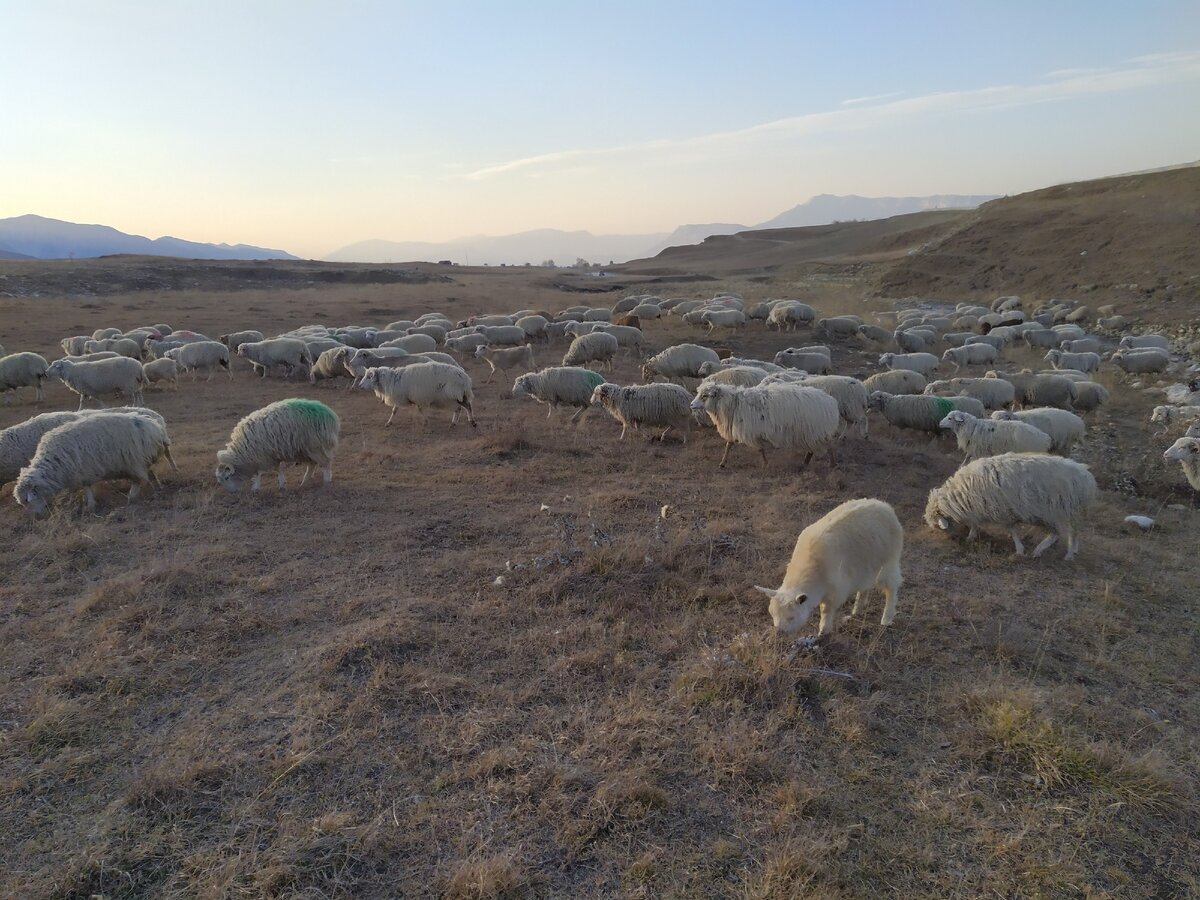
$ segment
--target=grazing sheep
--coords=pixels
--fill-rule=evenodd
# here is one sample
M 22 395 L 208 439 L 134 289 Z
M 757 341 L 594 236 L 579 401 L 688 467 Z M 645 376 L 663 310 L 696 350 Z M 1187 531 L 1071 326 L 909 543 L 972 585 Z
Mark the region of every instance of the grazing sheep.
M 236 353 L 241 344 L 251 342 L 262 342 L 265 338 L 264 334 L 260 331 L 252 330 L 243 330 L 219 336 L 220 342 L 224 344 L 232 353 Z
M 719 366 L 720 358 L 713 349 L 694 344 L 686 343 L 671 346 L 644 362 L 641 373 L 643 381 L 649 381 L 656 376 L 661 376 L 673 383 L 676 379 L 691 378 L 701 378 L 700 367 L 709 362 Z
M 1125 316 L 1119 315 L 1098 318 L 1096 322 L 1097 327 L 1104 330 L 1117 331 L 1122 330 L 1129 326 L 1131 320 Z
M 1156 334 L 1132 335 L 1121 338 L 1118 349 L 1160 349 L 1169 352 L 1169 343 L 1166 337 Z
M 732 446 L 737 442 L 760 451 L 764 468 L 767 464 L 766 447 L 798 450 L 806 453 L 805 466 L 817 450 L 828 449 L 831 465 L 836 465 L 834 444 L 840 427 L 838 404 L 832 397 L 817 389 L 789 384 L 778 384 L 743 388 L 709 383 L 700 388 L 691 404 L 692 409 L 705 411 L 727 444 L 719 466 L 724 467 Z
M 879 365 L 888 369 L 905 369 L 917 372 L 928 378 L 938 366 L 940 361 L 937 356 L 929 353 L 920 352 L 899 354 L 890 352 L 882 354 L 879 358 Z
M 64 354 L 70 356 L 79 356 L 85 354 L 85 344 L 92 339 L 85 335 L 63 338 L 60 342 L 60 346 Z
M 495 348 L 488 345 L 482 345 L 476 348 L 474 357 L 486 361 L 491 370 L 486 383 L 491 383 L 496 372 L 500 371 L 506 375 L 509 369 L 515 367 L 523 367 L 523 371 L 527 372 L 535 368 L 532 346 L 527 344 L 517 347 Z
M 803 530 L 799 535 L 781 586 L 775 590 L 759 586 L 755 588 L 770 598 L 769 609 L 775 628 L 787 634 L 793 634 L 805 625 L 815 609 L 820 608 L 819 636 L 829 635 L 835 630 L 840 609 L 852 592 L 857 596 L 850 615 L 858 614 L 865 593 L 877 587 L 883 592 L 885 603 L 880 625 L 889 626 L 894 619 L 899 588 L 902 582 L 900 563 L 903 547 L 903 529 L 892 507 L 877 499 L 858 499 L 843 503 Z
M 283 367 L 289 377 L 298 369 L 312 370 L 313 356 L 304 340 L 293 338 L 275 338 L 256 342 L 244 342 L 238 346 L 237 355 L 250 361 L 255 373 L 265 378 L 268 372 L 276 366 Z
M 862 320 L 857 317 L 847 316 L 840 316 L 821 319 L 816 322 L 815 329 L 817 333 L 827 338 L 845 338 L 854 336 L 857 332 L 859 326 L 863 324 Z
M 1028 452 L 1045 453 L 1049 451 L 1052 443 L 1049 435 L 1032 425 L 1021 421 L 997 420 L 978 418 L 961 411 L 950 412 L 940 423 L 939 427 L 953 432 L 966 462 L 986 456 L 993 456 L 1005 453 L 1019 453 Z
M 542 340 L 546 339 L 546 329 L 549 324 L 549 319 L 544 316 L 535 314 L 522 316 L 516 320 L 515 325 L 523 330 L 528 339 L 533 340 Z
M 974 398 L 964 397 L 948 397 L 924 395 L 895 395 L 881 391 L 874 391 L 869 395 L 868 408 L 880 411 L 889 423 L 896 427 L 939 433 L 941 421 L 952 411 L 961 410 L 978 417 L 986 415 L 983 404 Z
M 113 410 L 87 414 L 58 425 L 43 435 L 29 464 L 20 471 L 14 493 L 17 502 L 39 516 L 44 515 L 55 496 L 65 491 L 84 489 L 88 512 L 95 512 L 95 500 L 92 486 L 102 480 L 125 478 L 132 482 L 128 495 L 129 502 L 138 496 L 141 486 L 154 477 L 151 466 L 164 457 L 176 468 L 170 452 L 170 439 L 161 416 Z
M 1082 412 L 1092 412 L 1109 401 L 1109 393 L 1104 386 L 1094 382 L 1087 381 L 1073 383 L 1074 395 L 1073 408 Z
M 869 394 L 864 384 L 858 380 L 849 376 L 829 375 L 802 375 L 796 383 L 823 391 L 828 394 L 838 403 L 839 415 L 849 430 L 853 429 L 862 437 L 868 437 L 868 419 L 867 415 Z M 779 375 L 772 375 L 767 378 L 768 383 L 779 380 Z
M 795 331 L 800 327 L 813 321 L 816 316 L 815 310 L 810 306 L 794 301 L 783 301 L 771 306 L 765 317 L 767 326 L 780 330 Z
M 1016 373 L 999 373 L 991 370 L 984 375 L 985 379 L 998 379 L 1006 381 L 1013 385 L 1015 393 L 1015 404 L 1027 406 L 1050 406 L 1069 410 L 1073 406 L 1077 393 L 1075 383 L 1070 379 L 1060 374 L 1049 375 L 1033 373 L 1026 369 Z
M 827 374 L 832 368 L 829 354 L 804 348 L 787 348 L 775 354 L 774 361 L 775 365 L 785 369 L 797 369 L 816 374 Z
M 192 378 L 194 382 L 197 370 L 208 369 L 207 381 L 211 381 L 215 368 L 224 368 L 231 381 L 233 376 L 230 364 L 229 347 L 219 342 L 206 341 L 190 343 L 166 352 L 165 357 L 174 360 L 181 369 L 192 372 Z
M 347 348 L 343 348 L 346 352 L 341 358 L 343 370 L 355 379 L 360 378 L 368 368 L 376 367 L 387 368 L 396 368 L 430 361 L 430 358 L 422 354 L 410 354 L 399 348 L 382 347 L 371 349 L 362 348 L 351 351 Z M 450 361 L 455 365 L 459 365 L 444 354 L 434 353 L 438 358 L 432 361 L 445 362 Z
M 143 389 L 146 379 L 141 362 L 124 357 L 114 358 L 80 363 L 69 358 L 58 359 L 46 369 L 46 375 L 59 378 L 68 388 L 80 395 L 78 409 L 82 409 L 85 399 L 98 399 L 102 396 L 118 393 L 125 394 L 133 405 L 143 406 Z
M 448 337 L 445 343 L 446 348 L 455 352 L 473 355 L 476 349 L 487 344 L 487 339 L 484 335 L 474 332 L 453 337 Z
M 904 369 L 896 369 L 875 374 L 864 380 L 864 386 L 868 394 L 878 391 L 895 395 L 909 395 L 922 393 L 927 384 L 926 377 L 917 372 Z
M 394 348 L 401 349 L 411 354 L 421 352 L 436 351 L 438 344 L 436 340 L 428 335 L 417 333 L 387 341 L 379 345 L 377 349 L 385 349 Z
M 602 383 L 595 388 L 591 400 L 592 404 L 602 406 L 614 418 L 623 425 L 619 440 L 623 439 L 630 425 L 636 432 L 641 425 L 664 429 L 659 438 L 660 442 L 673 427 L 682 431 L 685 444 L 693 421 L 691 406 L 691 396 L 687 390 L 677 384 L 657 383 L 624 387 L 610 383 Z
M 122 333 L 119 328 L 111 327 L 98 329 L 92 333 L 91 339 L 96 341 L 109 339 L 118 336 Z
M 1075 369 L 1082 372 L 1091 373 L 1099 369 L 1101 361 L 1099 354 L 1093 352 L 1081 353 L 1069 353 L 1059 350 L 1051 350 L 1043 357 L 1054 369 Z
M 643 319 L 650 321 L 655 320 L 661 317 L 661 311 L 656 307 L 643 306 L 637 308 L 643 310 L 643 315 L 640 315 L 635 312 L 627 313 L 619 316 L 613 320 L 613 324 L 620 326 L 640 328 Z
M 523 328 L 512 324 L 495 326 L 481 325 L 476 328 L 477 333 L 484 335 L 487 339 L 489 344 L 497 347 L 518 346 L 527 343 L 528 337 Z
M 110 351 L 132 359 L 140 359 L 142 354 L 142 345 L 137 341 L 123 337 L 116 337 L 100 340 L 91 340 L 84 343 L 84 353 L 91 353 L 103 351 Z
M 1164 459 L 1168 461 L 1179 461 L 1188 482 L 1196 491 L 1200 491 L 1200 440 L 1191 434 L 1193 428 L 1189 428 L 1189 435 L 1178 439 L 1170 448 L 1164 452 Z
M 376 346 L 375 338 L 377 330 L 373 328 L 352 327 L 338 329 L 333 336 L 340 342 L 349 347 L 357 349 L 371 348 Z
M 425 324 L 412 327 L 406 330 L 408 335 L 423 335 L 431 338 L 435 341 L 435 345 L 443 345 L 446 340 L 448 329 L 436 323 L 430 322 Z M 378 341 L 373 346 L 380 346 L 384 341 Z
M 999 350 L 989 344 L 971 343 L 948 349 L 942 355 L 942 362 L 953 364 L 956 372 L 963 366 L 991 363 L 995 362 L 999 355 Z
M 43 435 L 62 424 L 78 419 L 83 414 L 73 411 L 61 411 L 41 414 L 4 429 L 0 431 L 0 486 L 17 478 L 22 468 L 28 464 L 35 454 L 39 441 Z
M 949 531 L 954 524 L 968 527 L 967 541 L 974 540 L 980 527 L 995 525 L 1009 529 L 1018 555 L 1025 555 L 1019 531 L 1022 525 L 1040 526 L 1052 532 L 1034 549 L 1033 556 L 1038 557 L 1061 537 L 1066 545 L 1066 559 L 1072 559 L 1078 551 L 1078 527 L 1083 514 L 1097 497 L 1097 484 L 1086 466 L 1072 460 L 1041 454 L 1011 453 L 976 460 L 962 467 L 942 485 L 930 493 L 924 519 L 930 527 Z
M 858 336 L 860 340 L 878 347 L 887 347 L 891 345 L 894 339 L 893 334 L 885 329 L 878 326 L 867 324 L 858 327 Z
M 1016 390 L 1013 384 L 1002 379 L 982 378 L 953 378 L 929 383 L 924 390 L 925 394 L 936 395 L 942 394 L 973 397 L 984 404 L 985 409 L 992 410 L 1010 407 L 1015 401 Z
M 299 398 L 291 398 L 273 403 L 249 414 L 237 423 L 225 448 L 217 452 L 216 480 L 231 493 L 239 493 L 247 478 L 251 478 L 251 491 L 259 490 L 263 471 L 277 470 L 280 491 L 287 485 L 283 467 L 288 464 L 303 464 L 307 467 L 301 481 L 302 486 L 313 466 L 321 468 L 324 485 L 332 482 L 332 461 L 340 436 L 340 421 L 336 413 L 326 405 L 317 401 Z
M 619 346 L 630 350 L 631 356 L 639 353 L 645 339 L 644 334 L 641 329 L 636 327 L 615 325 L 607 323 L 596 323 L 597 327 L 595 330 L 612 335 L 617 338 Z
M 1020 421 L 1036 427 L 1050 437 L 1051 443 L 1049 452 L 1061 455 L 1068 455 L 1075 444 L 1084 438 L 1086 426 L 1082 418 L 1069 411 L 1051 407 L 1043 407 L 1016 412 L 1002 410 L 992 413 L 992 420 Z
M 36 401 L 44 400 L 43 382 L 48 372 L 48 363 L 42 356 L 31 352 L 19 352 L 0 357 L 0 394 L 4 394 L 7 402 L 7 392 L 28 386 L 34 387 Z
M 354 375 L 347 366 L 346 361 L 352 349 L 344 345 L 339 346 L 325 350 L 318 355 L 309 371 L 309 384 L 331 379 L 352 377 Z
M 164 358 L 149 361 L 142 366 L 147 385 L 163 381 L 170 381 L 176 391 L 178 388 L 178 381 L 179 367 L 174 359 Z
M 611 368 L 612 361 L 619 347 L 619 341 L 615 336 L 602 332 L 594 332 L 589 334 L 580 335 L 573 340 L 563 358 L 562 363 L 563 367 L 576 366 L 590 362 L 596 362 Z
M 710 310 L 703 313 L 700 320 L 707 325 L 709 334 L 717 327 L 734 329 L 746 327 L 747 318 L 743 312 L 733 309 L 726 310 Z
M 933 341 L 929 339 L 926 333 L 910 329 L 898 329 L 891 335 L 897 346 L 905 353 L 917 353 L 924 352 Z
M 1024 332 L 1022 337 L 1026 344 L 1032 349 L 1038 349 L 1040 348 L 1051 349 L 1059 347 L 1063 340 L 1060 334 L 1050 329 L 1044 329 L 1042 330 L 1032 330 Z
M 465 410 L 471 427 L 478 427 L 473 415 L 473 391 L 470 376 L 461 368 L 440 362 L 429 362 L 419 365 L 412 365 L 401 368 L 368 368 L 359 381 L 358 388 L 373 390 L 378 398 L 392 409 L 384 427 L 390 425 L 397 409 L 402 405 L 416 405 L 419 414 L 424 418 L 426 408 L 439 408 L 454 407 L 451 425 L 456 425 L 460 410 Z
M 1160 348 L 1148 348 L 1136 350 L 1119 350 L 1110 357 L 1111 361 L 1127 374 L 1162 373 L 1170 363 L 1170 356 L 1168 352 Z
M 603 376 L 589 369 L 578 367 L 550 367 L 537 372 L 519 376 L 514 382 L 512 393 L 514 397 L 529 396 L 548 405 L 547 419 L 560 404 L 577 407 L 577 412 L 569 419 L 573 425 L 590 408 L 591 398 L 596 388 L 605 381 Z
M 1099 352 L 1101 348 L 1100 338 L 1093 336 L 1077 339 L 1063 340 L 1059 345 L 1060 349 L 1069 353 L 1090 352 Z
M 1162 425 L 1162 433 L 1165 433 L 1175 422 L 1191 422 L 1200 420 L 1200 405 L 1186 405 L 1182 406 L 1160 405 L 1153 409 L 1150 420 L 1153 423 Z
M 713 367 L 711 363 L 706 363 L 702 368 L 705 373 L 700 385 L 711 383 L 732 385 L 742 387 L 750 387 L 760 384 L 769 374 L 760 368 L 748 366 Z

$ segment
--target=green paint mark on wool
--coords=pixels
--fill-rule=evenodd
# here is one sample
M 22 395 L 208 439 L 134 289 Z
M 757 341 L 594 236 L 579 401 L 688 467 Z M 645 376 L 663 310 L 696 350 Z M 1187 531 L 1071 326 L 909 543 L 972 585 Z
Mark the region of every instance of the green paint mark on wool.
M 323 425 L 336 420 L 336 414 L 326 405 L 318 401 L 299 398 L 292 398 L 280 402 L 284 406 L 315 425 Z
M 585 370 L 587 383 L 593 390 L 598 386 L 604 382 L 604 377 L 593 371 L 589 370 Z
M 935 400 L 939 415 L 944 418 L 948 414 L 956 409 L 955 405 L 949 400 L 942 398 L 935 398 Z

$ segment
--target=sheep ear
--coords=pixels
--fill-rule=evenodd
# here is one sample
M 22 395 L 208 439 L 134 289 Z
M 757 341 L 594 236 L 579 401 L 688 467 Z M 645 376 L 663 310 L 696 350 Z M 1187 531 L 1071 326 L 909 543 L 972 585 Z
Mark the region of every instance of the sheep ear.
M 950 530 L 950 525 L 949 521 L 945 518 L 939 516 L 937 520 L 939 528 L 944 531 Z

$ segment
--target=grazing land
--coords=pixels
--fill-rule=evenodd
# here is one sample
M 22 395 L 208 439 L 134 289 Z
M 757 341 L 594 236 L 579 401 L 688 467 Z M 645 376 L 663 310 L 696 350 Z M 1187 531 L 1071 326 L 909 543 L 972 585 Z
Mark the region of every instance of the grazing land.
M 979 897 L 1179 897 L 1200 895 L 1196 806 L 1200 757 L 1196 498 L 1147 422 L 1158 395 L 1107 367 L 1099 379 L 1114 392 L 1074 456 L 1091 465 L 1102 490 L 1076 560 L 1015 558 L 1004 534 L 964 546 L 924 527 L 924 499 L 959 463 L 952 441 L 895 430 L 872 414 L 870 439 L 845 438 L 837 469 L 775 453 L 765 471 L 744 447 L 719 471 L 720 440 L 703 428 L 688 441 L 651 442 L 593 409 L 573 428 L 530 400 L 516 400 L 473 359 L 478 430 L 402 411 L 386 429 L 387 410 L 368 392 L 255 376 L 235 358 L 235 376 L 148 392 L 147 403 L 167 418 L 180 471 L 129 505 L 113 485 L 98 488 L 98 517 L 65 502 L 39 522 L 3 495 L 0 516 L 0 895 L 27 897 Z M 0 262 L 0 344 L 57 357 L 58 338 L 107 326 L 166 323 L 215 335 L 245 327 L 275 333 L 307 323 L 375 325 L 433 310 L 450 316 L 611 302 L 630 291 L 705 297 L 722 288 L 756 299 L 794 295 L 827 314 L 891 312 L 877 278 L 928 238 L 919 229 L 906 240 L 874 233 L 859 258 L 785 264 L 743 275 L 692 266 L 707 282 L 632 267 L 606 279 L 535 269 L 466 269 L 377 267 L 122 260 L 87 263 Z M 874 496 L 893 503 L 905 528 L 904 583 L 895 624 L 881 629 L 879 598 L 814 650 L 775 636 L 758 585 L 779 584 L 798 531 L 840 502 Z M 214 481 L 215 453 L 245 413 L 292 395 L 329 403 L 343 421 L 333 484 L 230 497 Z M 644 324 L 652 349 L 691 340 L 766 359 L 810 336 L 766 331 L 761 323 L 712 338 L 672 317 Z M 76 400 L 55 382 L 39 406 L 26 397 L 0 408 L 0 428 Z M 834 371 L 869 376 L 877 356 L 851 341 L 834 344 Z M 638 382 L 638 360 L 622 355 L 608 378 Z M 1154 308 L 1172 324 L 1195 324 L 1196 307 Z M 1132 512 L 1156 517 L 1154 531 L 1129 533 L 1121 521 Z M 539 366 L 558 363 L 566 344 L 534 347 Z M 1036 355 L 1015 350 L 1005 362 L 1039 366 Z M 298 280 L 307 266 L 344 276 Z

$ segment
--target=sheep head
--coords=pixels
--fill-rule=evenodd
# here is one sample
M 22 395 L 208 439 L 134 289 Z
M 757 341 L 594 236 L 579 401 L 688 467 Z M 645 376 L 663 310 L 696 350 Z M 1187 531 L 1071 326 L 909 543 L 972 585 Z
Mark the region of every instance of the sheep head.
M 776 590 L 756 585 L 755 589 L 769 597 L 768 609 L 776 629 L 786 634 L 793 634 L 803 627 L 824 598 L 823 591 L 809 591 L 802 587 L 790 588 L 781 587 Z

